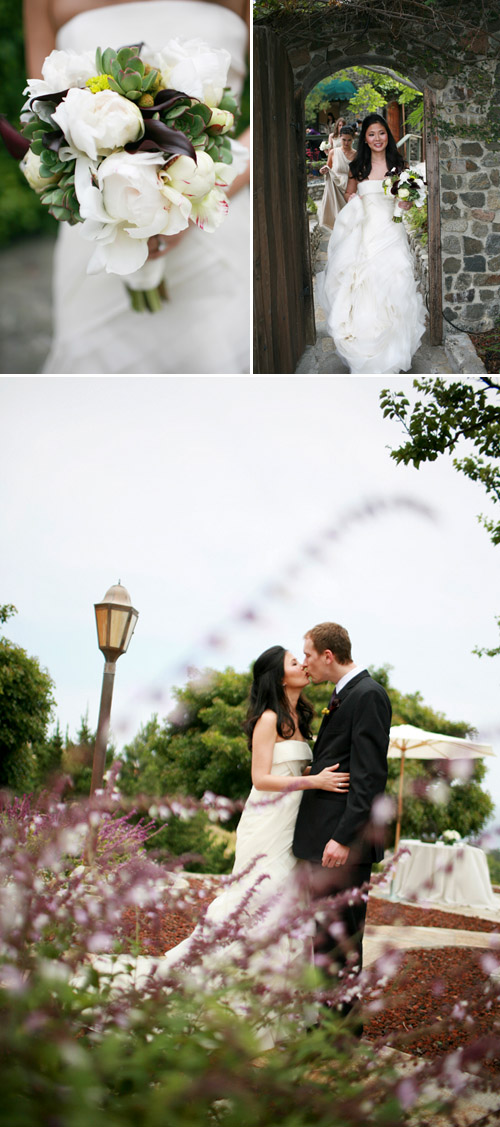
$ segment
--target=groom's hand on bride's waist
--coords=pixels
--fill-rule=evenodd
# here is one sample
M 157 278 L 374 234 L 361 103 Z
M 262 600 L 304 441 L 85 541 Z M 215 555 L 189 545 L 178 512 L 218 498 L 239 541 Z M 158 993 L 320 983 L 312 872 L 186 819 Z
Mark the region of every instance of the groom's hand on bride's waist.
M 322 866 L 330 868 L 336 867 L 346 864 L 349 854 L 349 847 L 343 845 L 330 838 L 324 850 L 322 860 Z

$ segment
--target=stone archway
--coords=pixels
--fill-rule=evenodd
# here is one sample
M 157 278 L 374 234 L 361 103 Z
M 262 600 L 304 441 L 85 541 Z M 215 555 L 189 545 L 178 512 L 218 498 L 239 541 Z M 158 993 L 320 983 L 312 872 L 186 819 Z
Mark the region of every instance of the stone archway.
M 339 6 L 338 10 L 323 10 L 312 19 L 285 17 L 254 26 L 254 216 L 256 273 L 255 284 L 255 372 L 293 372 L 306 343 L 314 343 L 310 257 L 303 231 L 306 192 L 304 147 L 297 147 L 297 132 L 303 128 L 303 102 L 305 94 L 324 77 L 352 65 L 389 67 L 409 77 L 424 93 L 427 172 L 430 189 L 429 207 L 430 315 L 433 344 L 441 341 L 442 304 L 447 320 L 469 329 L 490 328 L 500 311 L 500 236 L 500 195 L 495 144 L 458 137 L 437 143 L 434 115 L 452 124 L 474 123 L 486 110 L 470 101 L 464 106 L 458 99 L 473 99 L 473 90 L 459 87 L 451 63 L 445 74 L 446 35 L 440 30 L 425 34 L 422 24 L 409 18 L 395 29 L 371 22 L 369 13 Z M 483 37 L 469 53 L 479 52 L 483 68 L 494 86 L 498 48 Z M 277 66 L 280 74 L 271 96 L 267 75 Z M 292 261 L 298 233 L 301 247 L 300 266 Z M 270 257 L 265 232 L 273 228 L 273 251 Z M 268 279 L 264 293 L 262 278 Z

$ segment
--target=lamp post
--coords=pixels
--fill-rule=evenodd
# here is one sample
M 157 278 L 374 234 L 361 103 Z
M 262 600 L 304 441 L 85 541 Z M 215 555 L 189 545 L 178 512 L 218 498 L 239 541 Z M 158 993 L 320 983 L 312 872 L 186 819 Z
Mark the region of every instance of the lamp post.
M 102 602 L 95 604 L 96 623 L 99 647 L 105 659 L 98 725 L 95 744 L 90 795 L 102 786 L 105 764 L 116 663 L 120 655 L 126 652 L 138 618 L 138 612 L 132 606 L 128 591 L 119 582 L 107 591 Z

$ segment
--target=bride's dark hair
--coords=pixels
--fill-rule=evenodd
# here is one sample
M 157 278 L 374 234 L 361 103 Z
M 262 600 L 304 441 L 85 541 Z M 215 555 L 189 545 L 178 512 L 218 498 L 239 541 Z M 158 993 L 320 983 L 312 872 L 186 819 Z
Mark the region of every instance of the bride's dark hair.
M 404 159 L 397 149 L 395 140 L 384 118 L 380 114 L 372 113 L 364 118 L 359 139 L 356 157 L 349 164 L 350 176 L 359 181 L 367 179 L 371 171 L 372 163 L 372 153 L 365 139 L 367 130 L 371 125 L 378 123 L 383 125 L 387 133 L 388 141 L 385 153 L 388 171 L 401 172 L 405 166 Z
M 284 675 L 284 661 L 287 650 L 281 646 L 273 646 L 262 653 L 256 660 L 253 667 L 253 679 L 245 728 L 248 738 L 248 743 L 251 750 L 253 733 L 256 723 L 265 710 L 269 709 L 275 712 L 277 717 L 277 732 L 282 739 L 291 739 L 296 728 L 290 711 L 290 707 L 283 681 Z M 300 694 L 297 703 L 297 717 L 299 730 L 305 739 L 311 739 L 312 735 L 310 726 L 314 711 L 312 705 Z

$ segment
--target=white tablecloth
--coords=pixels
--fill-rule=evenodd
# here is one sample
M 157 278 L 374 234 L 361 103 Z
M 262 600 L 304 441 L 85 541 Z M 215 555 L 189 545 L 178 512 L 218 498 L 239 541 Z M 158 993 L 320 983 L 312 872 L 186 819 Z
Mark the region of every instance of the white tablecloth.
M 498 906 L 492 891 L 486 857 L 484 850 L 461 843 L 452 846 L 425 843 L 415 840 L 400 840 L 400 847 L 407 847 L 410 851 L 399 859 L 391 889 L 391 896 L 396 899 L 411 899 L 416 897 L 421 901 L 435 901 L 447 904 L 456 904 L 494 909 Z

